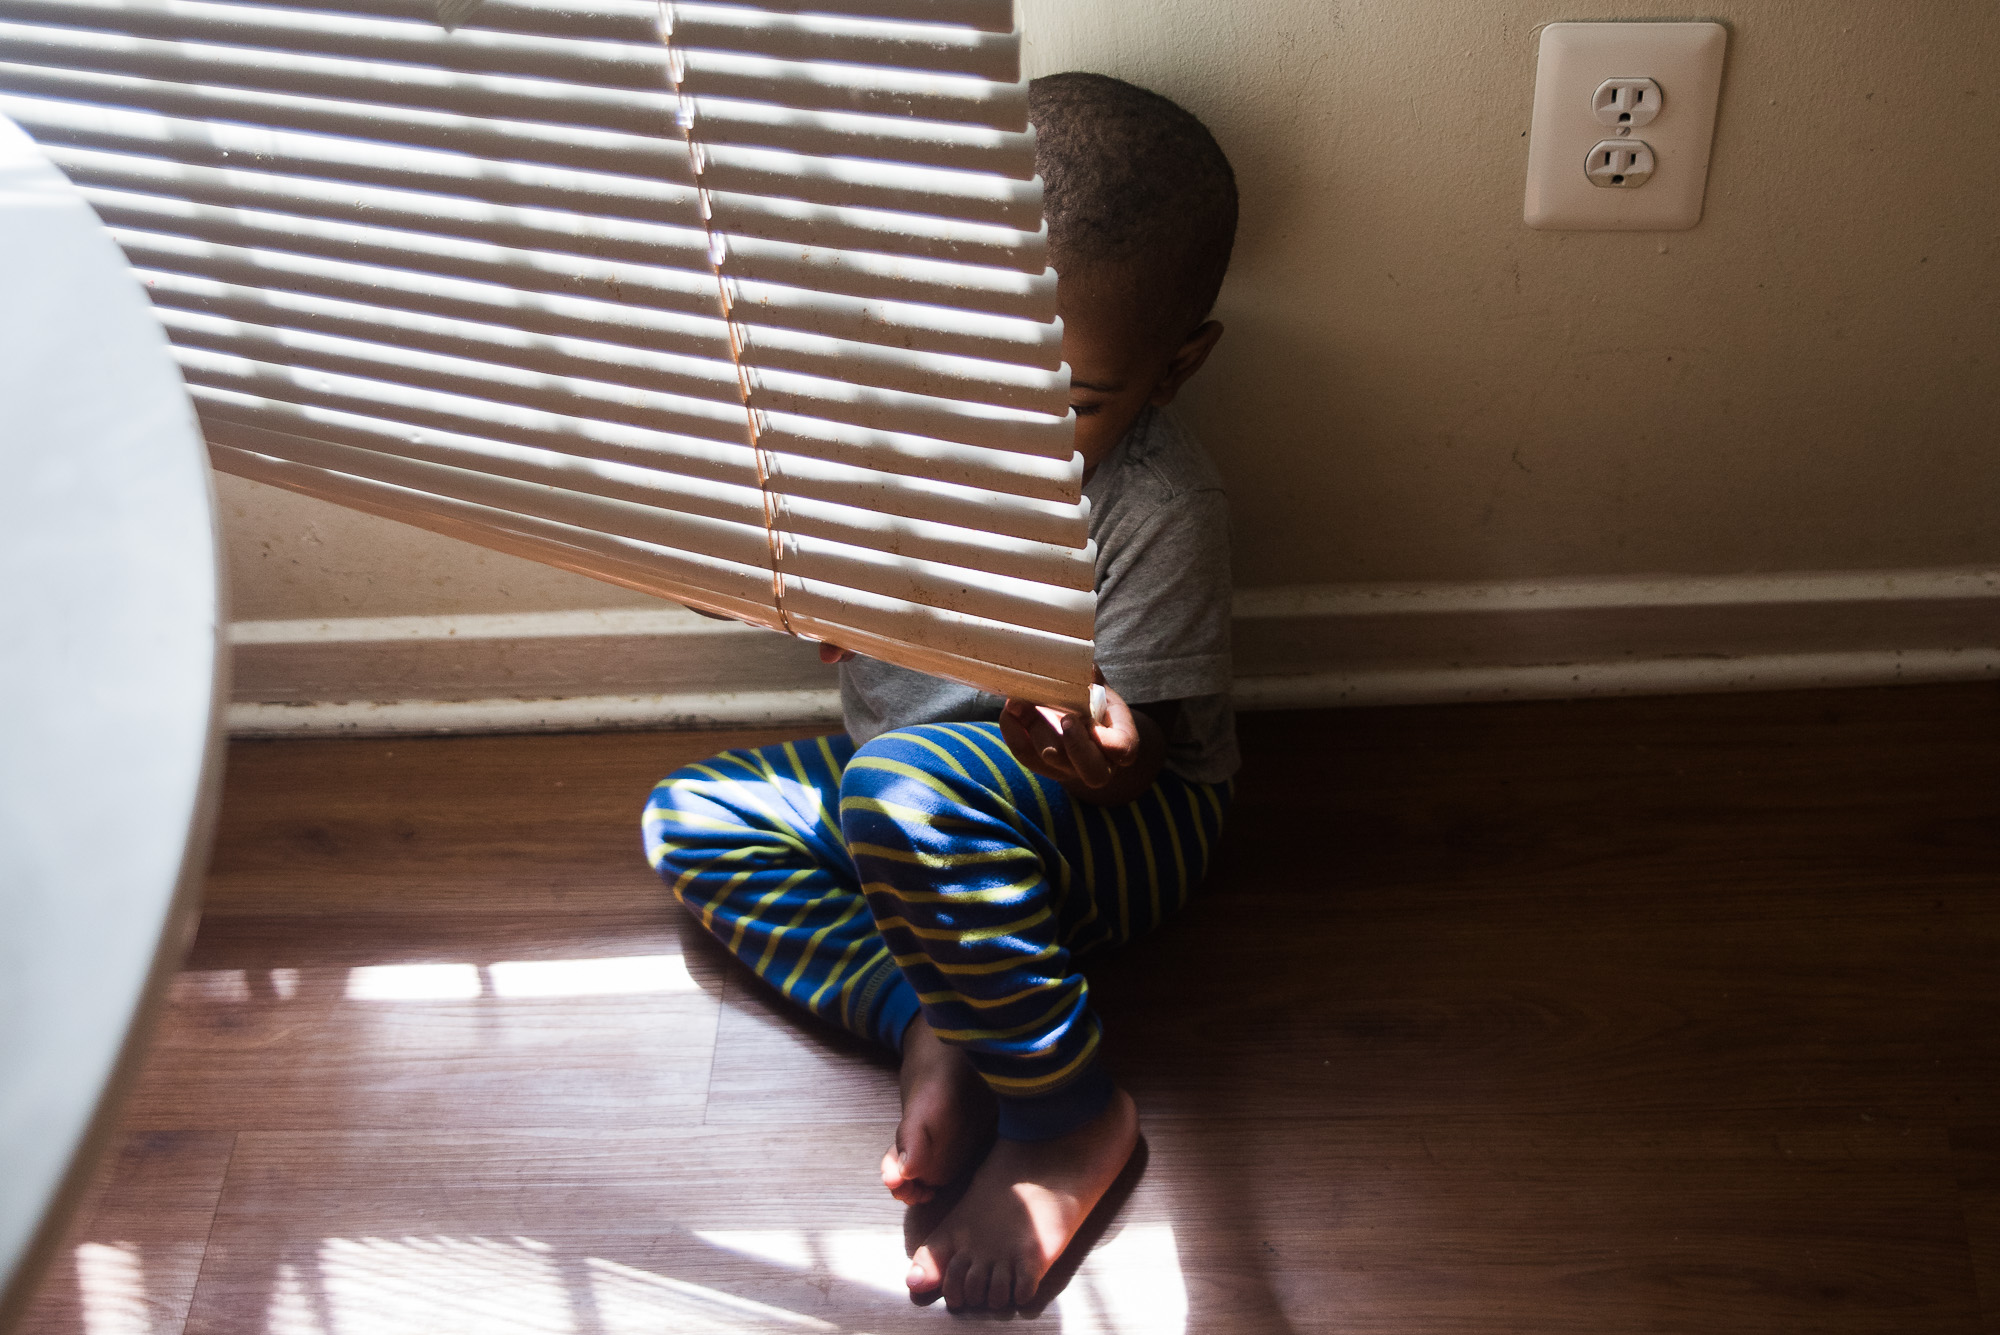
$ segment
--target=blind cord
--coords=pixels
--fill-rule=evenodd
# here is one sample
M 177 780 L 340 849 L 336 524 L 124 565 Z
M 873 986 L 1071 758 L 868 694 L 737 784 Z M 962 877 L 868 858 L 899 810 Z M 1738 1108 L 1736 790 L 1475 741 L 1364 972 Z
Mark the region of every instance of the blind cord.
M 675 119 L 687 149 L 699 212 L 706 239 L 706 255 L 716 282 L 719 311 L 724 322 L 729 351 L 746 417 L 746 437 L 755 461 L 766 537 L 771 561 L 773 608 L 784 631 L 797 637 L 784 604 L 784 577 L 781 565 L 783 540 L 778 518 L 778 500 L 770 481 L 772 469 L 768 451 L 763 447 L 745 361 L 742 328 L 733 318 L 732 301 L 723 268 L 727 255 L 726 235 L 714 229 L 711 197 L 705 182 L 706 156 L 695 131 L 694 100 L 682 91 L 686 70 L 685 54 L 674 42 L 673 5 L 667 0 L 661 0 L 659 28 L 667 53 L 666 71 L 676 100 Z

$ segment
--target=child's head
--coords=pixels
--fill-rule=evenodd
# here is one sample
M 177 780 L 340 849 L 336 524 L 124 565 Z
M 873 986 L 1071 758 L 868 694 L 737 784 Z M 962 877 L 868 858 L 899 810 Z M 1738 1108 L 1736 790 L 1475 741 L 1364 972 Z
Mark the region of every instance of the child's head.
M 1036 164 L 1043 181 L 1051 261 L 1060 276 L 1058 299 L 1065 325 L 1063 351 L 1073 370 L 1072 403 L 1078 413 L 1077 446 L 1093 468 L 1110 450 L 1146 405 L 1166 403 L 1200 366 L 1223 330 L 1209 315 L 1227 269 L 1236 223 L 1237 203 L 1233 171 L 1202 122 L 1167 98 L 1108 76 L 1074 71 L 1035 79 L 1029 87 L 1029 114 L 1037 132 Z

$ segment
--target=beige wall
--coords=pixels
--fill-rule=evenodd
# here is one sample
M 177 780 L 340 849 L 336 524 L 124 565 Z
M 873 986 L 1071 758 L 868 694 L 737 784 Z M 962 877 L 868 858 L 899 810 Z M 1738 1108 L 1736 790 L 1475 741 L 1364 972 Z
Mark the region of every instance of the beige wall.
M 1235 162 L 1245 197 L 1237 264 L 1219 310 L 1230 333 L 1184 402 L 1231 483 L 1241 585 L 1955 565 L 2000 562 L 2000 95 L 2000 10 L 1986 0 L 1745 0 L 1713 16 L 1733 30 L 1704 223 L 1690 233 L 1531 233 L 1519 221 L 1538 23 L 1675 12 L 1582 0 L 1551 10 L 1503 0 L 1022 0 L 1032 73 L 1093 67 L 1158 88 L 1206 118 Z M 226 478 L 222 488 L 240 618 L 631 605 L 637 596 Z

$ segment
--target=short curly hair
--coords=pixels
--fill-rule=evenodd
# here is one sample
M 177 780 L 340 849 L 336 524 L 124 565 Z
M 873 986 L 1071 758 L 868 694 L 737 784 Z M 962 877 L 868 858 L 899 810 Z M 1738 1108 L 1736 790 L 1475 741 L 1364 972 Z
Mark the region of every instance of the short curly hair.
M 1078 71 L 1040 77 L 1028 85 L 1028 114 L 1037 134 L 1036 165 L 1042 179 L 1051 263 L 1058 273 L 1118 271 L 1130 281 L 1135 305 L 1147 315 L 1181 323 L 1189 333 L 1210 313 L 1229 265 L 1239 207 L 1233 170 L 1215 139 L 1198 118 L 1166 97 L 1107 75 Z

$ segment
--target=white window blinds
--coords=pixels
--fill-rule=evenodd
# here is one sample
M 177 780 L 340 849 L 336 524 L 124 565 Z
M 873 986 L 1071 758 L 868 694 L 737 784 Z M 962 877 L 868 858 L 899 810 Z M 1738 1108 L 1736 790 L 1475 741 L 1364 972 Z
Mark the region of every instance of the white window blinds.
M 151 289 L 221 469 L 1004 693 L 1081 708 L 1092 676 L 1093 564 L 1010 0 L 826 0 L 664 5 L 645 0 L 349 0 L 314 7 L 219 0 L 8 0 L 0 26 L 0 110 L 23 125 L 82 188 Z

